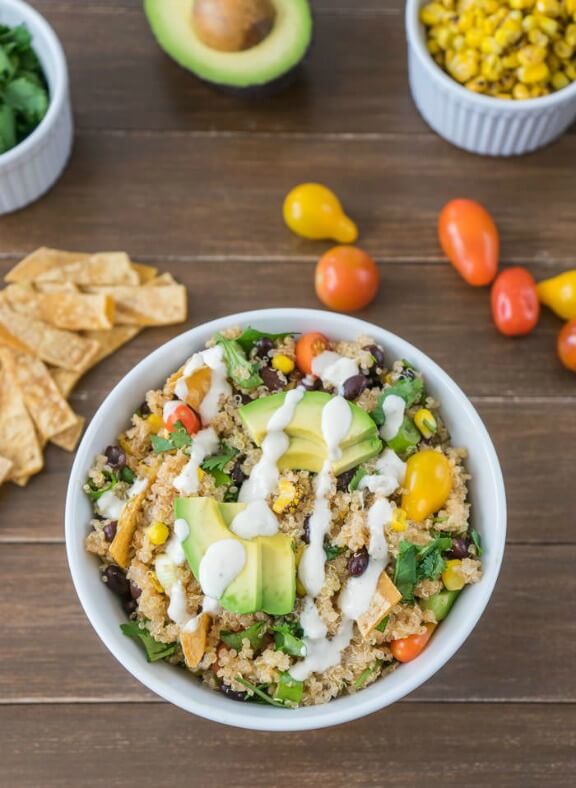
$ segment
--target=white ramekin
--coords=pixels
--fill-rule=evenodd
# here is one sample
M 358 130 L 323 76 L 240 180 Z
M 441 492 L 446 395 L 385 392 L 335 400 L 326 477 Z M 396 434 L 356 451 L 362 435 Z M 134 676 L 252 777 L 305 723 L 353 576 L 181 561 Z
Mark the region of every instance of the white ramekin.
M 420 113 L 433 130 L 453 144 L 474 153 L 498 156 L 518 155 L 532 151 L 549 143 L 562 134 L 576 117 L 576 82 L 562 90 L 544 97 L 528 100 L 503 100 L 473 93 L 456 82 L 437 65 L 427 50 L 424 28 L 419 20 L 419 10 L 426 0 L 406 0 L 406 30 L 408 46 L 409 81 L 413 98 Z
M 32 35 L 32 45 L 41 63 L 49 86 L 50 102 L 47 113 L 36 129 L 18 145 L 0 156 L 0 215 L 12 212 L 36 200 L 50 188 L 62 173 L 70 154 L 73 136 L 73 123 L 70 103 L 67 65 L 61 45 L 53 30 L 43 17 L 29 5 L 21 0 L 0 0 L 0 23 L 13 27 L 21 23 L 25 23 Z
M 504 550 L 506 531 L 506 500 L 501 470 L 492 442 L 479 416 L 466 396 L 444 371 L 422 352 L 388 331 L 355 318 L 322 311 L 284 308 L 253 311 L 221 318 L 186 332 L 161 347 L 143 360 L 118 383 L 95 414 L 77 451 L 68 486 L 65 515 L 65 530 L 68 561 L 77 594 L 87 616 L 100 638 L 121 664 L 147 687 L 177 706 L 213 721 L 255 730 L 276 731 L 309 730 L 338 724 L 370 714 L 407 695 L 441 668 L 456 652 L 476 625 L 488 602 L 497 579 Z M 472 476 L 469 487 L 473 522 L 484 540 L 483 577 L 477 584 L 467 587 L 421 656 L 354 695 L 339 698 L 325 705 L 288 710 L 236 702 L 203 685 L 188 672 L 164 663 L 148 664 L 140 647 L 122 634 L 119 627 L 126 619 L 117 599 L 102 584 L 95 557 L 85 552 L 84 541 L 90 529 L 91 506 L 81 487 L 95 458 L 126 426 L 146 391 L 157 387 L 194 352 L 200 350 L 214 333 L 239 324 L 270 332 L 296 332 L 319 331 L 334 339 L 353 339 L 360 335 L 371 336 L 383 347 L 389 359 L 406 358 L 424 373 L 428 392 L 441 403 L 442 414 L 455 444 L 468 449 L 467 467 Z

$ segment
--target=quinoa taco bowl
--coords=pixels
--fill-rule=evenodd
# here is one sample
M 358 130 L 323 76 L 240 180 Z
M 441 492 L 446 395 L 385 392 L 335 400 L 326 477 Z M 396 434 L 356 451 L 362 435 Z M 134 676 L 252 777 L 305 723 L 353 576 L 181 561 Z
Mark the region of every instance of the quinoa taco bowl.
M 151 689 L 182 708 L 223 723 L 264 730 L 297 730 L 337 724 L 382 708 L 413 690 L 450 658 L 474 627 L 492 592 L 502 558 L 506 524 L 504 487 L 497 458 L 483 424 L 464 394 L 430 359 L 401 339 L 363 321 L 323 312 L 281 309 L 235 315 L 195 328 L 154 352 L 119 383 L 96 414 L 79 449 L 70 480 L 66 510 L 66 537 L 69 563 L 80 600 L 97 633 L 124 666 Z

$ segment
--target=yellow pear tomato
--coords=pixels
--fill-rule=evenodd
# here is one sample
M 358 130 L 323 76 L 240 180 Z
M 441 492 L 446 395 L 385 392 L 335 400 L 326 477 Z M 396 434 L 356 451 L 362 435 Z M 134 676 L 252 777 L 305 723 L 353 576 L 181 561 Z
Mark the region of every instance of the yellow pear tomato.
M 285 199 L 283 209 L 284 220 L 289 228 L 296 234 L 307 239 L 316 240 L 332 239 L 342 243 L 351 243 L 355 241 L 358 235 L 357 227 L 346 215 L 339 200 L 331 190 L 321 184 L 313 183 L 303 183 L 293 188 Z
M 442 454 L 433 450 L 423 450 L 413 455 L 408 459 L 404 487 L 406 491 L 402 498 L 402 507 L 406 512 L 409 519 L 419 522 L 423 521 L 436 512 L 444 505 L 450 494 L 452 487 L 452 470 L 448 459 Z

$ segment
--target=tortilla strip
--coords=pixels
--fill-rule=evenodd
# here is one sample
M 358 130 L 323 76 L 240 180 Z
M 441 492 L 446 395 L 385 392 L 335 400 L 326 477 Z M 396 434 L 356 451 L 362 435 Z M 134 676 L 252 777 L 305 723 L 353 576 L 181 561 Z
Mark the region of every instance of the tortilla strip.
M 0 455 L 14 464 L 8 479 L 16 481 L 20 477 L 28 477 L 40 471 L 43 466 L 43 456 L 37 435 L 31 418 L 27 411 L 22 397 L 4 364 L 0 361 Z
M 193 669 L 197 668 L 204 655 L 206 648 L 208 631 L 210 627 L 211 621 L 210 615 L 206 613 L 202 613 L 197 620 L 197 625 L 195 629 L 191 631 L 184 629 L 180 632 L 180 641 L 186 664 L 189 669 Z
M 159 286 L 172 285 L 176 285 L 177 283 L 172 274 L 167 272 L 162 274 L 155 277 L 146 283 L 146 286 L 152 286 L 156 287 Z
M 145 489 L 128 500 L 123 507 L 118 520 L 116 533 L 108 551 L 115 563 L 125 570 L 129 563 L 129 553 L 132 540 L 138 524 L 138 519 L 142 505 L 150 488 L 155 481 L 162 458 L 155 458 L 154 464 L 148 467 L 148 482 Z
M 158 269 L 152 266 L 144 264 L 132 262 L 131 264 L 133 269 L 138 273 L 141 285 L 147 284 L 153 280 L 156 277 Z
M 115 307 L 112 297 L 105 294 L 85 294 L 77 291 L 73 284 L 71 291 L 38 293 L 30 285 L 14 284 L 8 286 L 3 292 L 11 308 L 20 313 L 34 318 L 43 320 L 59 328 L 74 331 L 108 329 L 114 325 Z
M 7 480 L 13 468 L 13 462 L 10 460 L 0 455 L 0 486 Z
M 22 260 L 7 273 L 5 277 L 5 281 L 13 283 L 18 282 L 29 282 L 34 280 L 42 274 L 55 268 L 59 268 L 68 264 L 84 260 L 90 257 L 89 254 L 78 252 L 70 252 L 42 247 L 40 247 Z
M 8 306 L 4 296 L 0 292 L 0 324 L 14 337 L 26 346 L 29 352 L 36 354 L 44 361 L 55 366 L 78 371 L 83 371 L 89 368 L 100 350 L 98 343 L 93 340 L 81 337 L 74 333 L 55 328 L 40 320 L 31 319 L 15 311 Z
M 86 286 L 115 285 L 140 285 L 140 278 L 138 272 L 133 268 L 127 254 L 123 252 L 105 252 L 92 255 L 87 259 L 72 263 L 46 271 L 36 277 L 35 282 L 72 282 L 77 285 Z
M 0 344 L 11 348 L 18 351 L 33 354 L 33 350 L 19 340 L 14 336 L 0 323 Z
M 380 575 L 377 587 L 369 606 L 368 610 L 357 619 L 357 624 L 363 638 L 366 638 L 372 631 L 397 603 L 401 601 L 402 595 L 388 576 L 384 570 Z
M 41 360 L 29 355 L 20 353 L 7 348 L 0 348 L 0 360 L 8 371 L 13 381 L 20 391 L 27 409 L 34 422 L 40 437 L 45 441 L 74 425 L 77 418 L 55 384 L 48 370 Z
M 62 396 L 67 399 L 77 383 L 81 378 L 83 373 L 75 372 L 70 370 L 66 370 L 58 367 L 49 367 L 49 372 Z
M 176 284 L 157 287 L 106 287 L 90 288 L 90 292 L 94 293 L 98 292 L 107 294 L 113 297 L 116 304 L 116 323 L 124 325 L 150 326 L 167 325 L 184 322 L 187 316 L 187 292 L 185 286 Z
M 74 424 L 67 429 L 57 434 L 50 439 L 50 442 L 63 449 L 69 452 L 74 451 L 79 441 L 85 426 L 85 417 L 75 415 L 76 420 Z

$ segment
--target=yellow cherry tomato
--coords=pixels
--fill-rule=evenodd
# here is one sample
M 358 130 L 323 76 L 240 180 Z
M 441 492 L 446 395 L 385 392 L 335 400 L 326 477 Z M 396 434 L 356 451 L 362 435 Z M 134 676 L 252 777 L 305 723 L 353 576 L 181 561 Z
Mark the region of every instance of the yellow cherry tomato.
M 409 519 L 419 522 L 423 521 L 442 507 L 446 501 L 452 489 L 452 471 L 448 459 L 442 454 L 433 450 L 424 450 L 417 453 L 408 458 L 404 486 L 406 491 L 402 498 L 402 507 L 406 512 Z
M 358 238 L 358 231 L 356 225 L 347 217 L 339 200 L 331 190 L 321 184 L 313 183 L 303 183 L 291 190 L 285 199 L 283 209 L 283 214 L 286 224 L 295 234 L 308 239 L 317 240 L 332 239 L 341 243 L 352 243 Z
M 541 303 L 549 307 L 560 317 L 566 320 L 571 320 L 576 318 L 576 270 L 570 270 L 554 277 L 540 282 L 537 286 L 537 292 Z

